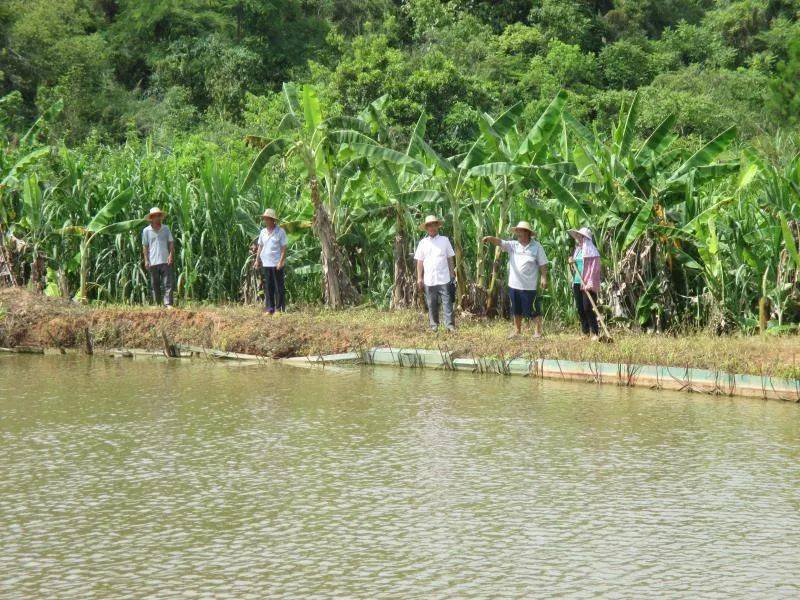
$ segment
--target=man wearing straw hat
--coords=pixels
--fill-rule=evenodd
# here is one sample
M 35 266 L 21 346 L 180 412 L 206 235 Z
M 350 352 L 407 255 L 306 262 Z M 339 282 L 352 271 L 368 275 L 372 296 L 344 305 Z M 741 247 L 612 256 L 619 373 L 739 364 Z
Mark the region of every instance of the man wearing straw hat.
M 265 302 L 265 312 L 271 315 L 277 311 L 282 313 L 285 309 L 285 263 L 287 244 L 287 237 L 285 231 L 277 225 L 278 219 L 276 212 L 269 207 L 262 215 L 264 225 L 258 237 L 257 264 L 261 269 L 263 278 Z
M 431 331 L 437 331 L 439 327 L 439 309 L 441 304 L 443 308 L 446 330 L 455 331 L 453 307 L 453 297 L 450 291 L 450 285 L 455 278 L 454 250 L 448 238 L 438 233 L 443 221 L 432 215 L 428 215 L 420 228 L 428 233 L 418 244 L 414 257 L 417 263 L 417 272 L 418 286 L 424 290 L 428 308 L 430 327 Z
M 173 304 L 174 277 L 173 273 L 174 253 L 174 238 L 169 228 L 162 223 L 164 214 L 158 207 L 152 207 L 149 212 L 147 217 L 150 223 L 142 232 L 143 255 L 145 266 L 149 273 L 150 277 L 153 301 L 158 305 L 163 301 L 165 307 L 171 309 Z
M 490 243 L 501 248 L 501 250 L 509 254 L 509 271 L 508 286 L 515 331 L 510 334 L 509 339 L 521 335 L 522 320 L 525 318 L 534 322 L 534 338 L 540 338 L 542 334 L 542 322 L 538 288 L 547 289 L 548 261 L 543 248 L 539 242 L 533 239 L 533 229 L 527 221 L 520 221 L 516 227 L 510 229 L 517 236 L 517 241 L 508 241 L 492 236 L 483 237 L 484 243 Z

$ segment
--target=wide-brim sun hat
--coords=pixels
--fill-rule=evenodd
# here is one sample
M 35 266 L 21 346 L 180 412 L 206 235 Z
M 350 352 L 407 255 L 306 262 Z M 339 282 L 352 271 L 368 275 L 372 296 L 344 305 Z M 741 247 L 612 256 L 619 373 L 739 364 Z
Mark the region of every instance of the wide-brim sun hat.
M 436 224 L 440 226 L 443 225 L 443 221 L 437 217 L 433 215 L 428 215 L 420 226 L 420 230 L 425 230 L 428 225 L 432 224 Z
M 263 219 L 269 218 L 275 221 L 279 221 L 276 213 L 274 209 L 268 208 L 267 208 L 261 216 L 262 220 Z
M 593 235 L 591 230 L 587 226 L 577 230 L 573 229 L 568 230 L 568 234 L 577 241 L 581 241 L 581 238 L 585 238 L 593 241 Z
M 150 219 L 151 219 L 155 216 L 160 215 L 158 216 L 162 216 L 165 214 L 160 208 L 156 207 L 152 207 L 149 211 L 147 217 L 145 218 Z
M 517 234 L 519 230 L 523 230 L 528 232 L 533 235 L 534 231 L 530 223 L 526 221 L 521 221 L 515 226 L 510 228 L 510 231 L 515 234 Z

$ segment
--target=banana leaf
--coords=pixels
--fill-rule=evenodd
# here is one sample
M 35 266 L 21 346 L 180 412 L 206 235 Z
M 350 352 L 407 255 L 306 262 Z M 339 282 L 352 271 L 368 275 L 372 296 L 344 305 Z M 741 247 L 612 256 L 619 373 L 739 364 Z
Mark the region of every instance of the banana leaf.
M 268 143 L 257 155 L 250 168 L 240 189 L 244 194 L 256 182 L 263 168 L 271 157 L 284 153 L 286 149 L 290 146 L 290 142 L 283 138 L 278 138 Z
M 670 177 L 667 181 L 667 186 L 699 167 L 707 166 L 729 147 L 736 135 L 736 127 L 730 127 L 700 149 L 679 167 Z
M 86 227 L 89 232 L 99 232 L 108 227 L 116 216 L 129 202 L 132 194 L 130 188 L 120 192 L 115 196 L 94 216 Z
M 627 250 L 640 236 L 646 232 L 652 215 L 653 207 L 653 200 L 651 197 L 641 208 L 636 216 L 627 232 L 622 248 L 623 251 Z
M 542 114 L 533 127 L 523 140 L 518 149 L 514 157 L 516 159 L 529 153 L 537 150 L 550 139 L 553 134 L 558 128 L 567 99 L 567 92 L 561 89 Z

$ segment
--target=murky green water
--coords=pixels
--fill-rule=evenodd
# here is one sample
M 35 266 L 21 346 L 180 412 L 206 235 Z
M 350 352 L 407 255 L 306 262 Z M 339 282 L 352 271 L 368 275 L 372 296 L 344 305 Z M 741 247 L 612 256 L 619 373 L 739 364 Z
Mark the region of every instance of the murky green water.
M 798 597 L 800 590 L 800 407 L 788 404 L 712 398 L 510 378 L 388 369 L 317 372 L 290 368 L 4 356 L 0 360 L 0 595 L 7 597 L 170 597 L 190 592 L 221 597 L 553 597 Z

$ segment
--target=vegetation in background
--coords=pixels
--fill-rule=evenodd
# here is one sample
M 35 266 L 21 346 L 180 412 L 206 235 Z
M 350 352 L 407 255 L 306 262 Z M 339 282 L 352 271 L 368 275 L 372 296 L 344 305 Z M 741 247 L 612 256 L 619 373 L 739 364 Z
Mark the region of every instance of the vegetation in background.
M 800 169 L 798 128 L 800 4 L 797 0 L 601 0 L 401 0 L 64 0 L 11 0 L 0 7 L 0 232 L 11 278 L 54 295 L 115 302 L 145 302 L 147 281 L 140 260 L 138 229 L 149 206 L 161 205 L 176 236 L 179 296 L 185 301 L 253 301 L 257 290 L 250 249 L 264 206 L 277 209 L 291 238 L 289 297 L 295 304 L 325 301 L 335 307 L 360 302 L 404 308 L 418 301 L 409 256 L 417 237 L 416 224 L 426 212 L 441 214 L 458 253 L 458 293 L 461 307 L 481 315 L 502 312 L 505 298 L 503 258 L 478 244 L 484 234 L 506 235 L 508 224 L 523 217 L 533 222 L 554 266 L 545 308 L 551 320 L 571 320 L 567 228 L 585 225 L 595 228 L 606 266 L 605 310 L 620 323 L 655 330 L 707 327 L 715 331 L 789 331 L 800 323 Z

